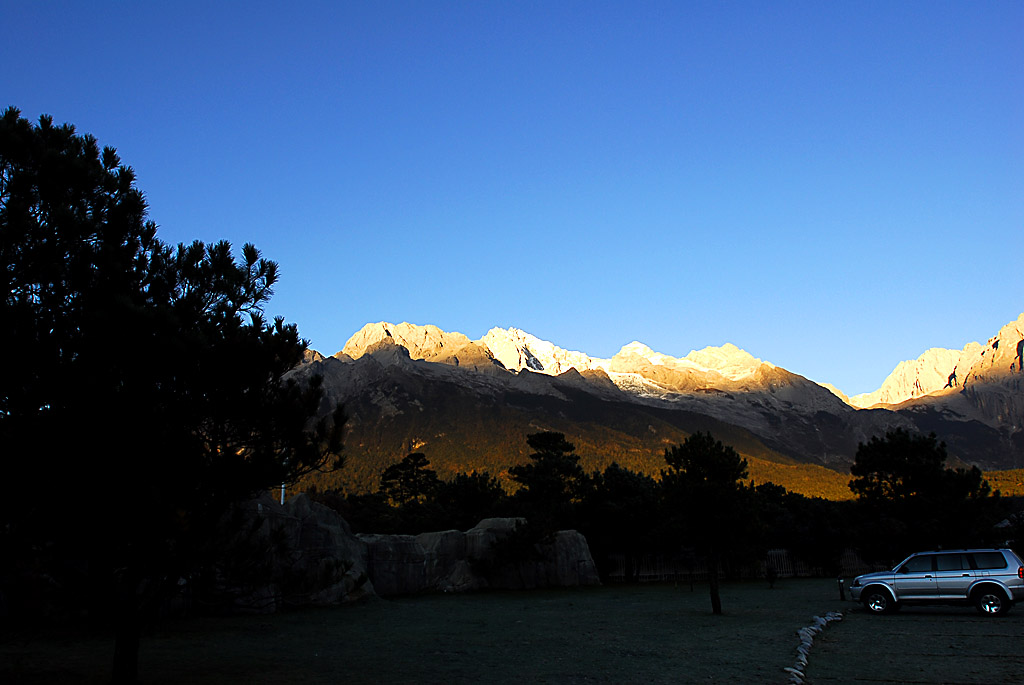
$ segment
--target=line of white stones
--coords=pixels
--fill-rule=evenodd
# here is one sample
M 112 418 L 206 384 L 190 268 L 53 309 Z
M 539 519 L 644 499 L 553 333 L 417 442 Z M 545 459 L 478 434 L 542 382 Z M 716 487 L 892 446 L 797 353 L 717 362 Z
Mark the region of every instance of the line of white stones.
M 796 632 L 800 639 L 800 644 L 797 649 L 797 657 L 795 666 L 782 669 L 790 675 L 789 682 L 795 685 L 802 685 L 805 681 L 805 670 L 807 666 L 809 653 L 815 637 L 832 621 L 840 621 L 844 618 L 842 613 L 833 611 L 820 616 L 814 616 L 812 624 L 804 627 Z

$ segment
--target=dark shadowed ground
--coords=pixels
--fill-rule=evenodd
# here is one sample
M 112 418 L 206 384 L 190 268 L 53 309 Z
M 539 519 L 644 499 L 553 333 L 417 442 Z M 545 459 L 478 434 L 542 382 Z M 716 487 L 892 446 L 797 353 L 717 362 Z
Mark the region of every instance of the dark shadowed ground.
M 838 609 L 853 609 L 845 622 L 833 623 L 816 641 L 808 674 L 820 682 L 855 682 L 859 676 L 881 682 L 1011 682 L 1023 663 L 1012 653 L 1024 624 L 1024 610 L 996 621 L 983 621 L 970 610 L 920 610 L 891 617 L 872 617 L 838 600 L 835 580 L 782 580 L 771 591 L 763 581 L 723 585 L 724 617 L 712 616 L 706 587 L 666 584 L 572 590 L 427 596 L 268 616 L 178 620 L 162 624 L 143 639 L 140 674 L 146 685 L 177 683 L 455 683 L 592 683 L 787 682 L 783 668 L 795 664 L 798 630 L 815 615 Z M 109 636 L 88 637 L 78 633 L 24 635 L 7 630 L 0 645 L 0 683 L 105 683 L 113 642 Z M 940 679 L 920 680 L 927 671 L 943 675 Z M 935 652 L 943 657 L 934 668 Z M 867 659 L 865 645 L 874 645 Z
M 997 618 L 983 617 L 968 607 L 931 607 L 905 608 L 896 614 L 884 616 L 868 615 L 861 607 L 850 604 L 843 622 L 831 625 L 815 642 L 806 673 L 809 683 L 920 683 L 951 685 L 962 683 L 1024 683 L 1024 606 L 1018 606 L 1006 616 Z

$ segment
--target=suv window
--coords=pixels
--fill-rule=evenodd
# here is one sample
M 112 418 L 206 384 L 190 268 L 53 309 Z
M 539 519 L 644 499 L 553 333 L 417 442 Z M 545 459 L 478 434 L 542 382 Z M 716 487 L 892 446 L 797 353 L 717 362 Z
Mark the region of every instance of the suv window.
M 1007 563 L 1002 553 L 997 552 L 978 552 L 973 554 L 974 561 L 976 569 L 995 569 L 1006 568 Z
M 916 556 L 908 560 L 900 569 L 900 573 L 915 573 L 931 571 L 933 555 L 922 555 Z
M 952 571 L 970 569 L 970 563 L 964 554 L 942 554 L 937 556 L 936 562 L 938 571 Z

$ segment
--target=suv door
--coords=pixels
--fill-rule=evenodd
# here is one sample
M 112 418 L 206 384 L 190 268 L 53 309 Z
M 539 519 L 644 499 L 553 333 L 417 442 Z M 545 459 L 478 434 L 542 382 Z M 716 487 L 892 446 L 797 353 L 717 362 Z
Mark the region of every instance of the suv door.
M 894 583 L 897 597 L 900 601 L 904 599 L 927 598 L 934 597 L 936 593 L 936 584 L 934 574 L 934 559 L 935 555 L 931 554 L 913 556 L 898 568 L 894 576 Z
M 972 569 L 968 555 L 961 553 L 946 553 L 935 555 L 936 570 L 935 575 L 937 595 L 944 597 L 966 598 L 968 590 L 975 578 L 975 573 Z

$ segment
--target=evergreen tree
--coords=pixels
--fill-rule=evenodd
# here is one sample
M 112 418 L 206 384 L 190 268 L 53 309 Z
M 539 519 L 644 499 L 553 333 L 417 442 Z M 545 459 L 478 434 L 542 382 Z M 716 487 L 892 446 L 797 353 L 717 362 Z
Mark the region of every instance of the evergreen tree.
M 624 554 L 626 580 L 637 580 L 640 556 L 657 551 L 659 519 L 657 485 L 653 478 L 627 469 L 613 462 L 603 472 L 593 474 L 580 506 L 579 527 L 587 540 L 595 561 L 603 575 L 607 575 L 609 554 Z
M 91 608 L 110 607 L 117 629 L 114 682 L 136 680 L 140 613 L 166 582 L 174 583 L 202 562 L 215 523 L 232 502 L 326 466 L 339 466 L 341 412 L 316 423 L 321 397 L 319 382 L 302 388 L 284 375 L 301 361 L 305 346 L 294 325 L 263 319 L 262 310 L 278 278 L 277 265 L 246 244 L 237 261 L 228 242 L 168 246 L 159 240 L 131 168 L 122 165 L 115 151 L 44 116 L 34 126 L 11 107 L 0 116 L 0 318 L 6 326 L 0 340 L 0 444 L 4 444 L 3 479 L 20 487 L 0 501 L 4 576 L 16 579 L 20 563 L 38 564 L 67 595 L 86 597 Z
M 722 614 L 719 584 L 719 565 L 728 554 L 745 548 L 750 543 L 749 534 L 753 524 L 749 493 L 741 483 L 747 475 L 747 462 L 732 448 L 715 439 L 711 434 L 697 432 L 682 443 L 665 450 L 665 459 L 669 469 L 662 472 L 662 489 L 671 527 L 707 561 L 712 608 L 714 614 Z
M 514 481 L 522 485 L 528 498 L 561 503 L 568 503 L 578 499 L 585 476 L 573 444 L 565 440 L 564 434 L 556 432 L 543 432 L 527 435 L 527 443 L 535 451 L 529 455 L 530 463 L 513 466 L 509 470 L 510 475 Z
M 439 486 L 440 482 L 435 471 L 428 468 L 430 463 L 426 456 L 422 453 L 411 453 L 397 463 L 386 468 L 381 475 L 380 491 L 393 505 L 401 507 L 414 503 L 422 503 L 432 496 Z
M 933 434 L 925 436 L 898 428 L 859 445 L 851 471 L 850 489 L 857 495 L 865 527 L 860 532 L 862 550 L 870 557 L 887 560 L 895 560 L 917 550 L 971 546 L 986 543 L 994 534 L 993 526 L 1007 514 L 998 492 L 994 494 L 978 468 L 947 468 L 947 449 Z
M 450 481 L 442 481 L 434 494 L 433 500 L 443 516 L 444 528 L 467 530 L 486 518 L 503 515 L 507 495 L 498 480 L 485 471 L 481 473 L 474 471 L 468 474 L 459 473 Z
M 530 462 L 510 467 L 509 472 L 511 479 L 523 486 L 513 497 L 515 505 L 542 536 L 546 536 L 561 528 L 575 528 L 575 506 L 584 492 L 586 481 L 586 475 L 579 463 L 579 458 L 575 453 L 575 446 L 566 440 L 564 434 L 556 432 L 543 432 L 527 435 L 527 443 L 535 451 L 529 455 Z

